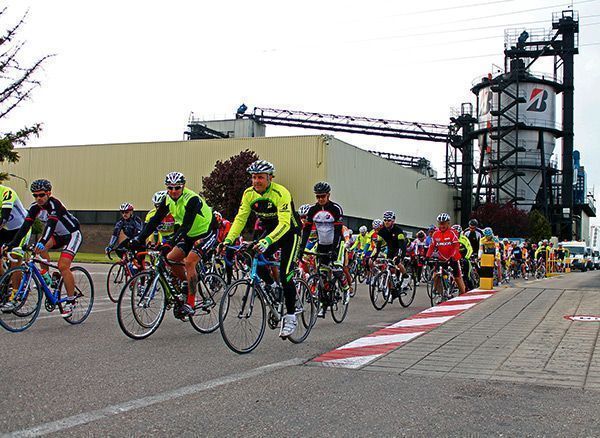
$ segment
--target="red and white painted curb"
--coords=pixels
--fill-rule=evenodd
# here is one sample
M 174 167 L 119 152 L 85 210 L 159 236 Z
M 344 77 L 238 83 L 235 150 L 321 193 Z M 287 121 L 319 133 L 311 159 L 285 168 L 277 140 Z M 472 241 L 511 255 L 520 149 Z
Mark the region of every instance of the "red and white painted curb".
M 476 289 L 465 294 L 447 301 L 439 305 L 425 310 L 364 337 L 358 339 L 317 357 L 312 361 L 324 366 L 339 367 L 356 369 L 361 367 L 417 337 L 437 327 L 494 294 L 494 291 Z

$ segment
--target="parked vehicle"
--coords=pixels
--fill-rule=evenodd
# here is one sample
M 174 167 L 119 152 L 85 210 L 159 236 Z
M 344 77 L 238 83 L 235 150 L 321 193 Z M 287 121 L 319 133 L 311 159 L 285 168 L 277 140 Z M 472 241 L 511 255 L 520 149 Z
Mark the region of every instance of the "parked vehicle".
M 569 251 L 569 257 L 571 261 L 571 269 L 576 269 L 584 272 L 590 269 L 594 269 L 594 262 L 593 262 L 591 249 L 587 247 L 585 242 L 575 241 L 568 242 L 561 242 L 564 249 Z

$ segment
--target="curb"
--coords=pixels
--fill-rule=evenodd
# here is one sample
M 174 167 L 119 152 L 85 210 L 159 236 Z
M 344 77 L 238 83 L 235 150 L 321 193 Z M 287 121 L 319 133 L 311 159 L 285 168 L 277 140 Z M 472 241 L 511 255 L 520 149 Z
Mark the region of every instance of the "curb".
M 317 357 L 307 363 L 313 365 L 357 369 L 367 365 L 385 354 L 430 331 L 474 306 L 485 299 L 493 295 L 496 291 L 475 289 L 465 294 L 447 301 L 437 306 L 429 308 L 400 321 L 390 325 L 362 338 L 357 339 Z

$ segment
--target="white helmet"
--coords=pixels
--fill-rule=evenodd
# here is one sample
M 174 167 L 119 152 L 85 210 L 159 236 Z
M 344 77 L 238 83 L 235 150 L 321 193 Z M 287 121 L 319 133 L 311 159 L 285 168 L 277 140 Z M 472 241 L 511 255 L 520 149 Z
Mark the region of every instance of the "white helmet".
M 450 220 L 451 219 L 449 214 L 445 213 L 440 213 L 437 217 L 437 222 L 440 223 L 449 222 Z
M 307 216 L 308 214 L 309 209 L 310 211 L 311 205 L 309 204 L 304 204 L 299 207 L 298 214 L 302 217 Z
M 372 223 L 372 227 L 375 229 L 381 228 L 383 225 L 383 221 L 380 219 L 374 219 Z
M 383 219 L 384 221 L 389 220 L 395 220 L 396 217 L 395 212 L 391 211 L 385 211 L 383 214 Z
M 359 231 L 362 235 L 363 234 L 367 232 L 367 227 L 363 225 L 364 226 L 360 226 Z
M 272 175 L 275 171 L 274 165 L 266 160 L 258 160 L 254 162 L 247 168 L 247 172 L 251 174 L 264 173 Z
M 155 205 L 161 204 L 162 202 L 165 198 L 167 194 L 167 192 L 163 190 L 164 191 L 159 191 L 154 194 L 152 198 L 152 203 Z
M 348 229 L 348 230 L 347 232 L 349 236 L 352 236 L 353 235 L 353 231 L 352 229 Z
M 177 172 L 175 171 L 167 174 L 165 178 L 165 185 L 172 185 L 170 184 L 178 185 L 182 185 L 186 183 L 186 180 L 184 176 L 181 172 Z
M 121 212 L 126 211 L 133 211 L 134 209 L 133 205 L 127 202 L 125 202 L 120 205 L 120 210 Z

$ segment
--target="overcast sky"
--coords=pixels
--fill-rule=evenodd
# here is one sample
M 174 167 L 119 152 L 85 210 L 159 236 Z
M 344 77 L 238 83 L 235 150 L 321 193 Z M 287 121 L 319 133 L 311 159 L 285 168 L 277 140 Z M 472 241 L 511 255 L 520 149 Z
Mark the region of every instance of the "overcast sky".
M 24 59 L 33 59 L 49 53 L 57 55 L 48 61 L 39 77 L 43 83 L 30 100 L 3 122 L 2 132 L 42 121 L 44 129 L 40 137 L 28 143 L 32 146 L 171 140 L 181 139 L 191 112 L 206 119 L 232 117 L 242 101 L 247 105 L 426 122 L 447 123 L 451 107 L 459 107 L 461 102 L 476 102 L 470 90 L 473 80 L 493 71 L 493 64 L 503 66 L 504 29 L 551 28 L 552 13 L 568 8 L 572 3 L 549 0 L 433 0 L 417 2 L 397 1 L 214 1 L 119 1 L 7 0 L 8 13 L 0 17 L 4 29 L 28 8 L 30 12 L 20 37 L 27 42 Z M 600 199 L 599 105 L 600 61 L 600 0 L 574 0 L 573 7 L 580 15 L 580 54 L 575 57 L 575 143 L 588 172 L 588 188 L 596 187 L 596 197 Z M 444 147 L 440 144 L 338 134 L 334 135 L 360 147 L 427 156 L 442 175 Z M 307 135 L 311 131 L 267 126 L 267 135 Z M 533 70 L 550 72 L 552 64 L 540 62 Z

